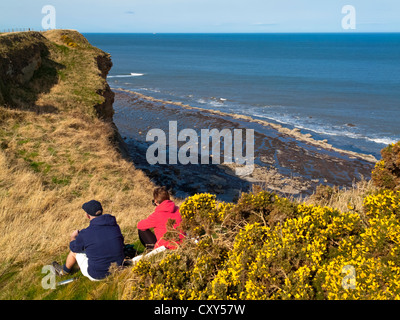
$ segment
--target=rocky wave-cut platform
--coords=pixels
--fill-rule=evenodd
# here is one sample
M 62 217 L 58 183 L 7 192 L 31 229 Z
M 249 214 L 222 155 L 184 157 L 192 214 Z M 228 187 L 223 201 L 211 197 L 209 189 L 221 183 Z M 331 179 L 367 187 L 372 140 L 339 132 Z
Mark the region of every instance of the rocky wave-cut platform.
M 183 197 L 201 192 L 208 192 L 216 194 L 219 200 L 234 201 L 241 193 L 249 190 L 253 184 L 263 185 L 265 188 L 286 196 L 304 196 L 312 194 L 319 184 L 324 184 L 348 187 L 362 178 L 368 179 L 376 159 L 371 156 L 334 148 L 325 141 L 317 141 L 308 135 L 304 135 L 298 130 L 290 130 L 283 127 L 239 115 L 233 115 L 213 110 L 203 109 L 186 105 L 179 102 L 165 101 L 127 90 L 115 89 L 114 120 L 128 148 L 130 156 L 136 167 L 144 170 L 155 183 L 168 186 L 177 197 Z M 236 164 L 210 164 L 198 164 L 149 164 L 146 158 L 146 151 L 153 142 L 146 142 L 146 135 L 152 129 L 161 129 L 168 135 L 169 121 L 177 121 L 179 131 L 186 128 L 193 129 L 200 135 L 200 129 L 254 129 L 254 158 L 255 168 L 249 176 L 239 176 L 235 174 Z

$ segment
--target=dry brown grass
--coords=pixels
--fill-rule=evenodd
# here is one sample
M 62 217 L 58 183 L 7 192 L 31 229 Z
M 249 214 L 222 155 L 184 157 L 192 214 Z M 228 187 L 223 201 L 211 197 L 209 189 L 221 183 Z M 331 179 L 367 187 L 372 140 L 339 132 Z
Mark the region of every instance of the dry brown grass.
M 340 189 L 335 187 L 320 186 L 315 193 L 311 196 L 301 200 L 304 204 L 312 205 L 327 206 L 332 208 L 336 208 L 342 212 L 348 212 L 349 210 L 353 210 L 357 212 L 363 213 L 363 199 L 369 194 L 373 193 L 376 189 L 373 184 L 371 180 L 362 179 L 356 183 L 350 188 L 344 188 Z
M 69 235 L 73 230 L 86 227 L 88 223 L 81 208 L 82 204 L 91 199 L 97 199 L 102 202 L 106 212 L 115 215 L 128 244 L 137 239 L 136 230 L 137 222 L 149 214 L 153 208 L 151 204 L 152 185 L 146 176 L 118 153 L 108 138 L 113 134 L 110 125 L 99 120 L 87 121 L 72 117 L 61 118 L 57 115 L 49 115 L 38 117 L 32 114 L 25 114 L 25 126 L 11 118 L 7 122 L 9 131 L 15 131 L 8 137 L 6 150 L 0 150 L 0 225 L 2 254 L 0 261 L 0 275 L 14 265 L 23 265 L 25 270 L 36 269 L 65 254 L 68 250 Z M 37 168 L 29 160 L 40 164 Z M 6 130 L 3 123 L 1 129 Z M 33 155 L 31 160 L 27 155 Z M 27 276 L 21 273 L 22 278 Z
M 81 207 L 83 203 L 91 199 L 96 199 L 102 202 L 105 212 L 115 215 L 124 235 L 126 243 L 131 243 L 137 239 L 136 223 L 153 211 L 151 203 L 153 184 L 142 171 L 136 169 L 132 163 L 120 155 L 115 146 L 113 126 L 109 123 L 101 121 L 94 116 L 93 104 L 105 99 L 96 94 L 96 87 L 103 85 L 105 80 L 101 78 L 94 57 L 98 54 L 97 50 L 72 48 L 66 56 L 59 56 L 60 49 L 52 51 L 53 59 L 77 62 L 66 69 L 66 75 L 47 93 L 41 94 L 36 104 L 50 104 L 56 107 L 60 112 L 39 114 L 31 111 L 12 110 L 0 106 L 0 244 L 2 251 L 0 258 L 0 298 L 17 299 L 27 299 L 26 292 L 33 286 L 40 287 L 41 268 L 55 260 L 61 261 L 68 254 L 69 235 L 73 230 L 87 227 L 88 222 Z M 81 88 L 82 96 L 75 90 L 78 84 Z M 33 295 L 34 299 L 42 297 Z

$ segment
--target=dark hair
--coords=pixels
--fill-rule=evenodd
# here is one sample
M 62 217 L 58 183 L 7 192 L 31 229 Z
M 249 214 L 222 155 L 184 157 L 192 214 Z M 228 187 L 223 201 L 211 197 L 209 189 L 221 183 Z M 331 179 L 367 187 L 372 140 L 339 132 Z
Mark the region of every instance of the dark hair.
M 168 190 L 165 188 L 167 187 L 158 187 L 153 190 L 153 197 L 155 201 L 159 204 L 166 200 L 170 200 L 170 196 Z

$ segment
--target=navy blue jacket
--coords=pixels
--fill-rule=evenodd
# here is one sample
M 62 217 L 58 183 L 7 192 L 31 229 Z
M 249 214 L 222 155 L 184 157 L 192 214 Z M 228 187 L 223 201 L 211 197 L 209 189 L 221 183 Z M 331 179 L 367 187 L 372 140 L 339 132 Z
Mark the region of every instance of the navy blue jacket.
M 115 262 L 119 265 L 121 265 L 124 259 L 124 238 L 114 216 L 108 214 L 104 214 L 91 220 L 89 227 L 80 231 L 76 239 L 70 242 L 70 251 L 77 253 L 85 253 L 88 258 L 88 272 L 91 277 L 95 279 L 101 279 L 107 276 L 111 263 Z

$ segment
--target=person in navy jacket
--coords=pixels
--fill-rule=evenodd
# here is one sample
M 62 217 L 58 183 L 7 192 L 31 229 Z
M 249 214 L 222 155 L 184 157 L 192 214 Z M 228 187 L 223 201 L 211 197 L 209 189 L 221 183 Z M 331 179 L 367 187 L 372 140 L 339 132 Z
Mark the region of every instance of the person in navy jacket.
M 76 262 L 78 264 L 83 275 L 93 281 L 105 278 L 109 273 L 109 269 L 112 263 L 116 263 L 118 266 L 122 265 L 124 258 L 124 238 L 114 216 L 107 214 L 103 214 L 103 209 L 99 201 L 92 200 L 83 204 L 82 208 L 86 213 L 87 218 L 91 221 L 87 229 L 79 230 L 75 230 L 71 235 L 71 241 L 69 245 L 70 251 L 65 263 L 62 267 L 55 262 L 53 264 L 58 275 L 62 275 L 69 274 Z

